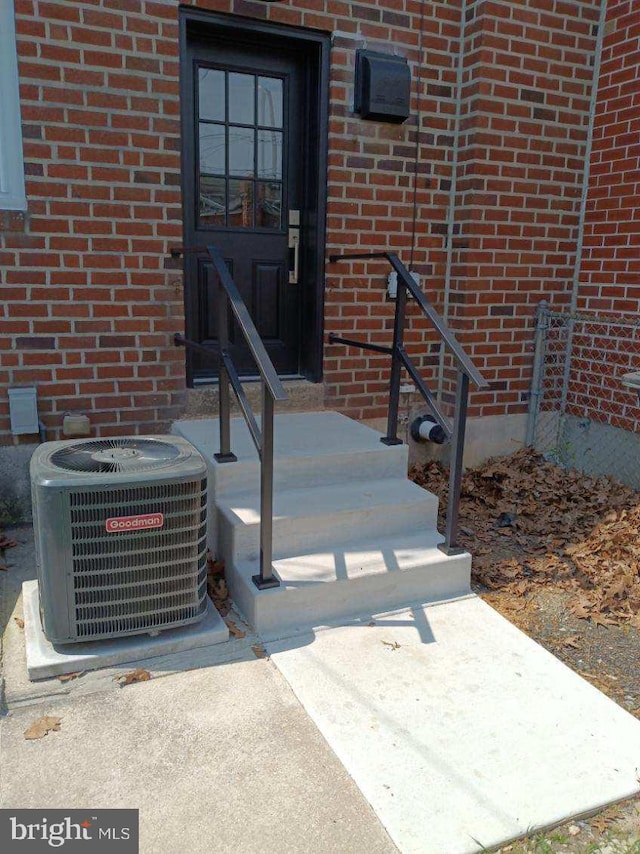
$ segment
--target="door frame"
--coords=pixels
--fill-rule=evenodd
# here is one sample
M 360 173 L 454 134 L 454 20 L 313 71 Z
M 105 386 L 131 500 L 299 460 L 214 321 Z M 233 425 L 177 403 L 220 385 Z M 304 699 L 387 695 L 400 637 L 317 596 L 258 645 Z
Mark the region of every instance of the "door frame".
M 182 7 L 179 11 L 180 43 L 181 167 L 183 217 L 183 241 L 186 247 L 187 210 L 193 218 L 195 188 L 192 176 L 187 174 L 186 133 L 193 133 L 194 93 L 188 91 L 185 69 L 188 39 L 204 41 L 222 37 L 248 49 L 254 44 L 267 45 L 275 51 L 284 47 L 297 52 L 303 60 L 308 109 L 303 117 L 304 137 L 303 143 L 304 161 L 302 183 L 305 206 L 301 213 L 301 223 L 304 235 L 302 264 L 305 274 L 300 296 L 300 377 L 316 383 L 322 380 L 324 316 L 324 273 L 326 229 L 327 167 L 329 98 L 329 78 L 331 34 L 235 16 Z M 186 338 L 193 338 L 197 328 L 198 299 L 194 288 L 188 288 L 185 273 L 184 292 Z M 194 382 L 192 355 L 186 351 L 186 374 L 187 388 L 205 384 L 202 380 Z M 206 384 L 217 384 L 217 378 L 212 377 Z

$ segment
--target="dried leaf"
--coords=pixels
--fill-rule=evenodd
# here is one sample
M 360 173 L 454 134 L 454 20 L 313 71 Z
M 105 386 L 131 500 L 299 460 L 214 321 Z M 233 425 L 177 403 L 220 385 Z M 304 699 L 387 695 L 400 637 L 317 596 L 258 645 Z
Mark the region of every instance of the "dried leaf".
M 225 565 L 224 561 L 218 560 L 213 557 L 209 552 L 207 556 L 208 572 L 209 575 L 224 575 L 225 569 Z
M 606 832 L 614 823 L 620 819 L 620 810 L 617 808 L 613 808 L 589 820 L 590 825 L 601 833 Z
M 246 632 L 242 631 L 231 619 L 227 619 L 225 622 L 231 633 L 235 638 L 242 638 L 246 637 Z
M 84 674 L 84 671 L 79 671 L 77 672 L 73 672 L 65 674 L 62 674 L 57 677 L 60 682 L 65 683 L 73 680 L 80 677 Z
M 212 586 L 213 595 L 214 599 L 226 600 L 228 596 L 228 590 L 226 582 L 224 578 L 218 578 L 214 580 Z
M 19 544 L 15 540 L 7 538 L 6 535 L 0 535 L 0 550 L 3 550 L 16 547 Z
M 151 675 L 149 671 L 139 668 L 135 670 L 117 677 L 116 680 L 120 682 L 121 687 L 139 682 L 148 681 L 151 679 Z
M 24 629 L 25 624 L 23 619 L 18 617 L 14 617 L 14 620 L 20 629 Z
M 616 625 L 616 621 L 600 613 L 594 613 L 591 617 L 593 623 L 597 626 L 602 626 L 606 628 Z
M 62 718 L 54 716 L 45 716 L 32 723 L 30 727 L 24 731 L 24 739 L 29 740 L 41 739 L 46 736 L 49 732 L 56 731 L 60 731 Z
M 395 641 L 390 642 L 388 641 L 383 641 L 385 640 L 381 641 L 383 645 L 390 647 L 392 650 L 396 650 L 400 648 L 400 644 Z
M 574 649 L 579 649 L 580 647 L 579 640 L 580 642 L 580 637 L 577 635 L 573 635 L 563 638 L 561 642 L 563 646 L 568 647 Z
M 263 645 L 259 644 L 254 644 L 251 648 L 256 658 L 261 659 L 266 658 L 267 654 L 265 649 Z
M 592 616 L 589 609 L 590 607 L 590 602 L 580 599 L 571 604 L 571 611 L 574 615 L 580 619 L 588 619 Z
M 8 571 L 8 566 L 5 564 L 0 564 L 0 571 Z

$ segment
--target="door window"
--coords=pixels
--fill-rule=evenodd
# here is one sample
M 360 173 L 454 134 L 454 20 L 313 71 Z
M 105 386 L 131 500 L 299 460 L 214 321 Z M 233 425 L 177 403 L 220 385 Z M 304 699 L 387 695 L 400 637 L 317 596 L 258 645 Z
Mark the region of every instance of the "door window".
M 198 219 L 200 228 L 250 228 L 282 230 L 284 139 L 284 93 L 283 80 L 276 77 L 234 72 L 200 65 L 198 72 Z

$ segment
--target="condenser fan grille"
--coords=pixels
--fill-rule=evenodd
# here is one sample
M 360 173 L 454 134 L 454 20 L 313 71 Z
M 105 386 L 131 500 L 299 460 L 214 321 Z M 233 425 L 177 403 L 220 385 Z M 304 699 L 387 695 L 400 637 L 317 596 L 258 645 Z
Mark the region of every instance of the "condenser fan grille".
M 181 454 L 180 450 L 174 446 L 161 440 L 129 438 L 114 438 L 71 444 L 54 452 L 51 457 L 51 462 L 59 468 L 68 471 L 92 473 L 100 473 L 143 472 L 163 467 L 175 462 Z
M 76 638 L 80 640 L 91 640 L 145 631 L 161 630 L 200 619 L 207 609 L 206 587 L 207 575 L 206 535 L 207 494 L 206 478 L 190 482 L 149 485 L 133 488 L 105 488 L 73 491 L 69 495 L 69 514 L 71 541 L 71 564 Z M 135 516 L 141 513 L 162 515 L 162 528 L 111 534 L 104 523 L 111 516 Z

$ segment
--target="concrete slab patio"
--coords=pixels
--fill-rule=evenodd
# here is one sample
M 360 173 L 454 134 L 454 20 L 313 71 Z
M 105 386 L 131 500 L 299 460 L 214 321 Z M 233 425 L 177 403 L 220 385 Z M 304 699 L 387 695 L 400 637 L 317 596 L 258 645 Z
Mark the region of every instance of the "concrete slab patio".
M 11 617 L 23 615 L 19 587 L 33 570 L 30 534 L 23 528 L 5 582 L 5 604 L 14 605 L 3 639 L 6 716 L 0 720 L 0 807 L 132 807 L 140 809 L 142 854 L 265 852 L 360 854 L 400 851 L 410 854 L 460 854 L 478 851 L 637 793 L 640 788 L 640 723 L 474 597 L 334 625 L 266 644 L 271 659 L 256 659 L 251 647 L 261 642 L 235 613 L 233 618 L 246 635 L 215 646 L 179 652 L 93 672 L 65 684 L 56 679 L 28 682 L 24 632 Z M 43 714 L 62 717 L 62 729 L 38 741 L 25 741 L 23 731 Z M 115 679 L 138 665 L 151 670 L 151 681 L 120 688 Z
M 219 852 L 318 852 L 366 852 L 386 854 L 396 851 L 375 814 L 270 661 L 245 660 L 88 695 L 41 702 L 15 710 L 1 721 L 0 801 L 3 808 L 108 808 L 124 807 L 140 809 L 141 854 L 163 854 Z M 25 741 L 22 731 L 45 713 L 62 717 L 61 730 L 38 741 Z

